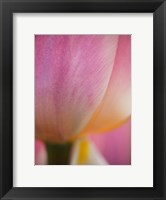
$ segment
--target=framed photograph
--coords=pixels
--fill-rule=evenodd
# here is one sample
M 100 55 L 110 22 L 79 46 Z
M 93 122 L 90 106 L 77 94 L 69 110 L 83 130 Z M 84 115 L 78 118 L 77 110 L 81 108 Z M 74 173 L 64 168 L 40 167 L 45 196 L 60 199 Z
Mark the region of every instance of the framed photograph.
M 0 0 L 0 93 L 0 115 L 0 128 L 0 196 L 2 200 L 14 199 L 107 199 L 166 200 L 166 146 L 165 123 L 166 92 L 165 88 L 166 72 L 165 52 L 166 44 L 166 0 L 109 0 L 105 1 L 99 0 L 82 1 L 36 0 Z

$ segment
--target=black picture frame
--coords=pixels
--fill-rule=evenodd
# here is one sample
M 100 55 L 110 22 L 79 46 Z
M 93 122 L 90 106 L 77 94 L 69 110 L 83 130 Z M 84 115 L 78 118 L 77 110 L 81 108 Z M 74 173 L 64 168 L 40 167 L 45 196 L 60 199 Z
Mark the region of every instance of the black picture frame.
M 165 123 L 166 109 L 166 86 L 165 88 L 166 77 L 166 4 L 165 0 L 88 0 L 67 0 L 0 0 L 0 196 L 2 200 L 17 199 L 31 199 L 29 200 L 41 199 L 106 199 L 105 198 L 113 200 L 128 199 L 143 200 L 166 200 L 166 127 Z M 88 13 L 89 12 L 96 13 L 100 12 L 107 13 L 111 12 L 138 13 L 153 13 L 154 37 L 153 41 L 154 45 L 153 49 L 154 53 L 153 67 L 154 73 L 153 74 L 154 81 L 153 85 L 154 91 L 154 95 L 153 99 L 154 103 L 153 107 L 154 111 L 153 113 L 154 123 L 153 131 L 154 143 L 154 161 L 153 165 L 154 169 L 154 187 L 150 188 L 78 188 L 23 188 L 13 187 L 13 17 L 13 13 L 32 13 L 65 12 L 69 13 L 82 12 Z

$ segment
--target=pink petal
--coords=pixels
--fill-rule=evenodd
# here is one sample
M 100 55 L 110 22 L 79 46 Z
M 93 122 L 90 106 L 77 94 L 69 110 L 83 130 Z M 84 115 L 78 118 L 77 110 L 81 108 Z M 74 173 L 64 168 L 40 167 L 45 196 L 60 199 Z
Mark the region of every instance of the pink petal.
M 36 135 L 37 137 L 50 142 L 62 142 L 67 140 L 70 135 L 79 133 L 88 122 L 92 116 L 97 107 L 101 102 L 106 91 L 112 70 L 118 41 L 118 36 L 110 35 L 73 35 L 69 36 L 43 35 L 36 35 L 35 38 L 35 113 Z
M 94 134 L 89 136 L 91 141 L 95 144 L 97 148 L 102 154 L 109 163 L 113 165 L 130 165 L 131 163 L 131 123 L 130 118 L 124 125 L 110 132 L 102 134 Z
M 116 55 L 113 69 L 108 87 L 105 95 L 102 102 L 98 108 L 97 109 L 86 128 L 82 131 L 85 132 L 83 133 L 88 132 L 98 133 L 111 130 L 121 125 L 122 124 L 130 117 L 131 113 L 131 36 L 119 36 L 118 46 Z
M 45 146 L 43 142 L 39 140 L 35 140 L 35 165 L 45 165 L 47 162 L 47 155 Z

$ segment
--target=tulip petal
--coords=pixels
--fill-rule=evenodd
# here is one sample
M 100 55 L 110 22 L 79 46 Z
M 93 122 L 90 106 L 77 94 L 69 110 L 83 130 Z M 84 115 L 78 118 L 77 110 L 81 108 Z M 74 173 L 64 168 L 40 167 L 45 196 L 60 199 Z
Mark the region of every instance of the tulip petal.
M 95 146 L 93 143 L 86 139 L 80 139 L 82 140 L 77 140 L 74 144 L 72 149 L 71 160 L 70 164 L 73 165 L 107 165 L 108 163 L 97 148 Z
M 47 164 L 47 155 L 45 146 L 43 142 L 39 140 L 35 140 L 35 165 L 43 165 Z
M 50 142 L 63 142 L 67 140 L 70 135 L 79 133 L 87 124 L 92 116 L 97 107 L 101 102 L 106 91 L 108 85 L 114 62 L 118 41 L 118 36 L 114 35 L 70 35 L 66 36 L 46 35 L 36 35 L 35 38 L 35 122 L 36 136 L 41 139 Z
M 131 36 L 119 36 L 117 51 L 115 59 L 115 61 L 110 80 L 107 90 L 102 102 L 94 114 L 86 128 L 83 130 L 82 134 L 87 133 L 93 132 L 94 133 L 98 133 L 111 130 L 117 127 L 125 122 L 130 117 L 131 113 Z
M 110 132 L 101 134 L 93 134 L 89 136 L 90 140 L 93 142 L 96 147 L 107 161 L 109 164 L 114 165 L 130 165 L 131 163 L 131 123 L 130 118 L 124 125 Z

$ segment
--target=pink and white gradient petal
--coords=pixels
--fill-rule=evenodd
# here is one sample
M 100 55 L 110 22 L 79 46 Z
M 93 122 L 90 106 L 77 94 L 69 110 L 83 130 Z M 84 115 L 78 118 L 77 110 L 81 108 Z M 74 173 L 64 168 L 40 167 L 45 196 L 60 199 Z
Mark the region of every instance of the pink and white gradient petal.
M 45 146 L 43 142 L 39 140 L 35 140 L 35 165 L 43 165 L 47 164 L 47 154 Z
M 74 134 L 78 134 L 87 124 L 103 98 L 109 82 L 112 71 L 116 53 L 118 41 L 118 36 L 116 35 L 71 35 L 66 36 L 54 35 L 36 35 L 35 38 L 35 121 L 36 137 L 49 142 L 62 142 L 67 141 L 70 136 Z
M 97 133 L 98 133 L 111 130 L 121 125 L 122 124 L 130 117 L 131 113 L 131 36 L 127 35 L 126 36 L 122 35 L 124 36 L 119 36 L 119 38 L 117 50 L 115 59 L 112 73 L 110 77 L 110 79 L 107 90 L 104 96 L 103 100 L 91 119 L 91 120 L 84 131 L 90 133 L 90 132 Z

